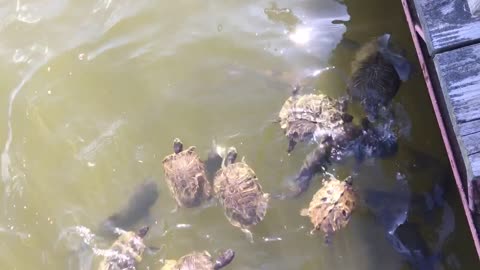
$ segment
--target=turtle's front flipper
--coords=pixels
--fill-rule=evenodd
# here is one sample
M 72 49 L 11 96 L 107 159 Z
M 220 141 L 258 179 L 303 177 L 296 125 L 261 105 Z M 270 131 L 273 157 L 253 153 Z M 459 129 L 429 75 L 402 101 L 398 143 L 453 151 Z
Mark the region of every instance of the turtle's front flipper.
M 146 254 L 150 255 L 148 256 L 153 256 L 155 255 L 163 249 L 158 247 L 152 246 L 146 246 L 145 249 Z

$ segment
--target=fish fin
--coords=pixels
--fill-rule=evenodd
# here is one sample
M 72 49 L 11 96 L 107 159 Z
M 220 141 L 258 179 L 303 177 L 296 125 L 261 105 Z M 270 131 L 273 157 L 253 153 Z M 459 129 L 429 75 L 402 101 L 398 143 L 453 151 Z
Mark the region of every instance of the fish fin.
M 401 81 L 405 82 L 406 81 L 410 78 L 411 72 L 411 65 L 407 59 L 403 56 L 399 54 L 394 53 L 390 51 L 387 51 L 384 55 L 387 60 L 392 64 L 396 71 Z
M 386 33 L 377 38 L 380 48 L 387 49 L 389 48 L 389 46 L 391 38 L 391 34 L 387 33 Z
M 387 33 L 378 38 L 378 42 L 380 51 L 390 64 L 392 64 L 396 71 L 401 81 L 406 81 L 410 78 L 412 66 L 409 62 L 404 56 L 394 52 L 390 49 L 391 35 Z

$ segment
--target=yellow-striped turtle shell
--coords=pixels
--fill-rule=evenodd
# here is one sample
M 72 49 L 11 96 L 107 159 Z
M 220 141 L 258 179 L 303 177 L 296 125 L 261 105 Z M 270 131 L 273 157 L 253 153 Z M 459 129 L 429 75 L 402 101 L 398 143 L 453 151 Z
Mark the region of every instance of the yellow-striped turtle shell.
M 356 194 L 352 186 L 351 179 L 343 180 L 345 181 L 338 180 L 332 177 L 333 178 L 325 182 L 324 186 L 315 193 L 309 205 L 309 207 L 301 210 L 301 215 L 310 217 L 311 222 L 315 228 L 310 232 L 321 231 L 328 237 L 335 232 L 345 227 L 346 227 L 355 208 L 357 199 Z
M 144 227 L 137 232 L 129 231 L 122 231 L 119 237 L 112 245 L 101 262 L 99 266 L 98 270 L 135 270 L 137 265 L 137 264 L 141 262 L 143 253 L 146 248 L 144 243 L 143 238 L 148 231 L 148 227 Z
M 292 96 L 287 99 L 283 105 L 279 113 L 279 120 L 280 126 L 289 140 L 289 145 L 288 152 L 292 151 L 296 143 L 306 141 L 314 140 L 320 143 L 330 136 L 334 141 L 338 136 L 343 136 L 347 132 L 344 126 L 345 122 L 351 122 L 352 118 L 346 111 L 346 103 L 331 98 L 322 94 L 306 94 L 302 95 L 298 94 L 298 90 L 295 90 Z
M 222 268 L 229 264 L 233 259 L 235 254 L 233 250 L 229 249 L 220 254 L 221 255 L 215 259 L 213 258 L 208 251 L 196 251 L 186 255 L 177 260 L 167 260 L 161 270 L 217 270 Z
M 211 185 L 206 176 L 205 167 L 204 163 L 195 151 L 195 147 L 192 146 L 183 151 L 183 145 L 179 139 L 174 139 L 174 152 L 163 159 L 163 166 L 165 175 L 165 179 L 170 191 L 178 206 L 187 208 L 199 206 L 203 201 L 211 197 Z
M 270 196 L 268 193 L 264 193 L 257 177 L 253 169 L 243 160 L 239 162 L 235 162 L 237 154 L 235 147 L 231 147 L 229 150 L 222 168 L 216 174 L 214 181 L 214 189 L 215 195 L 223 207 L 227 218 L 232 225 L 241 229 L 246 233 L 250 241 L 253 241 L 249 228 L 262 221 L 266 214 Z

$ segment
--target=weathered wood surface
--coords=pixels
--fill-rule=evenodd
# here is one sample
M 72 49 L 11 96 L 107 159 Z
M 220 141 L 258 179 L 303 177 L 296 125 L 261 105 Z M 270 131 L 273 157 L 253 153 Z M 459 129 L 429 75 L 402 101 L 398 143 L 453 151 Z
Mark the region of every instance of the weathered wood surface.
M 441 88 L 448 112 L 460 149 L 463 160 L 466 166 L 467 180 L 480 180 L 480 44 L 475 44 L 455 50 L 437 54 L 434 58 L 435 67 L 440 81 Z
M 422 28 L 424 32 L 429 53 L 432 56 L 438 53 L 480 42 L 480 16 L 475 16 L 471 14 L 467 0 L 414 0 L 415 5 Z
M 468 0 L 468 3 L 470 11 L 474 16 L 479 16 L 480 14 L 480 0 Z

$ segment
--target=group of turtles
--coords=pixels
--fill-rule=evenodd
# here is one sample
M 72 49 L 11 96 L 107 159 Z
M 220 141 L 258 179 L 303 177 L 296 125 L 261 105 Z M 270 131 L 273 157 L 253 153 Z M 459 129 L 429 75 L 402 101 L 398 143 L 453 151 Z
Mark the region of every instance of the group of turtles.
M 232 147 L 210 153 L 207 160 L 203 161 L 192 146 L 185 149 L 179 138 L 173 141 L 173 153 L 164 158 L 163 165 L 166 183 L 178 207 L 192 208 L 214 198 L 220 203 L 229 222 L 243 231 L 249 240 L 254 241 L 250 229 L 264 219 L 271 198 L 286 199 L 298 196 L 308 188 L 308 184 L 315 174 L 324 172 L 330 162 L 352 156 L 360 162 L 366 158 L 373 158 L 395 153 L 396 149 L 396 137 L 379 127 L 390 117 L 389 104 L 397 92 L 401 82 L 406 80 L 410 71 L 408 63 L 404 57 L 390 48 L 390 35 L 386 34 L 364 45 L 358 52 L 347 87 L 348 97 L 343 99 L 335 99 L 319 93 L 300 94 L 299 86 L 295 88 L 292 95 L 285 102 L 280 110 L 278 123 L 288 139 L 288 152 L 293 151 L 297 143 L 306 142 L 316 142 L 316 149 L 307 156 L 297 176 L 286 192 L 274 195 L 264 192 L 255 172 L 244 159 L 237 161 L 237 149 Z M 312 232 L 322 231 L 327 237 L 346 226 L 357 204 L 357 195 L 352 185 L 352 177 L 342 181 L 331 176 L 315 194 L 308 207 L 300 211 L 300 215 L 309 217 L 314 227 Z M 135 265 L 139 263 L 146 246 L 142 240 L 149 228 L 143 228 L 138 232 L 122 232 L 110 249 L 117 251 L 114 255 L 105 257 L 99 269 L 104 270 L 116 270 L 135 269 Z M 162 269 L 206 270 L 219 269 L 229 264 L 233 260 L 235 253 L 229 248 L 215 259 L 206 251 L 190 253 L 177 260 L 167 260 Z M 358 102 L 364 110 L 366 117 L 356 123 L 354 117 L 347 112 L 350 102 Z

